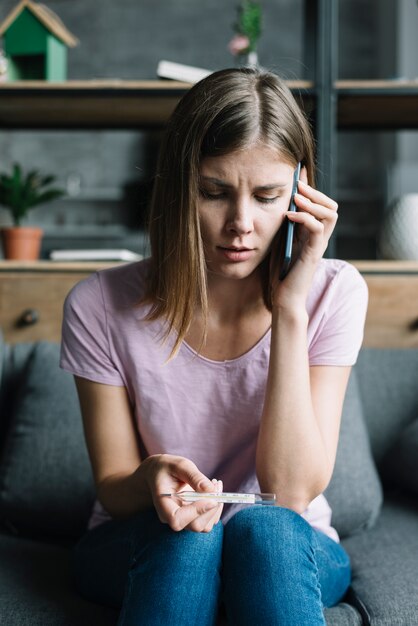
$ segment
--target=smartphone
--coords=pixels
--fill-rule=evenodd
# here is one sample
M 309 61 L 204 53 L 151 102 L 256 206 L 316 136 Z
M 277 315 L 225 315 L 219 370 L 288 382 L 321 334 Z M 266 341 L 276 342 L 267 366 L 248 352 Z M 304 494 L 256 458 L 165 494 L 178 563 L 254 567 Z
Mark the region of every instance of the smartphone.
M 292 255 L 293 242 L 295 226 L 295 223 L 287 219 L 286 222 L 286 228 L 283 258 L 279 276 L 279 280 L 283 280 L 286 276 L 290 268 L 290 264 Z M 294 172 L 291 197 L 288 211 L 296 211 L 297 208 L 294 202 L 294 197 L 297 192 L 299 177 L 300 179 L 301 163 L 299 162 Z

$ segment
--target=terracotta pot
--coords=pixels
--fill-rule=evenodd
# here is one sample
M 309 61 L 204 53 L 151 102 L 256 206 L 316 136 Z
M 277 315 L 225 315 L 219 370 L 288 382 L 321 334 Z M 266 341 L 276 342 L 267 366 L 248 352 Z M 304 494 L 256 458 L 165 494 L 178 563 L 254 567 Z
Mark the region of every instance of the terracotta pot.
M 39 257 L 43 230 L 35 227 L 8 227 L 1 230 L 4 257 L 9 260 L 37 260 Z

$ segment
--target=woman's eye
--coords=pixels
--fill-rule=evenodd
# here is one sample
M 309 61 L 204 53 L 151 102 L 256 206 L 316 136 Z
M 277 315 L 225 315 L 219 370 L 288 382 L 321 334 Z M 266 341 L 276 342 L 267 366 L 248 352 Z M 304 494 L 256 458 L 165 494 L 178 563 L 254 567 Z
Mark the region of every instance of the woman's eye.
M 211 192 L 205 189 L 201 188 L 200 191 L 201 196 L 206 199 L 216 201 L 225 199 L 227 196 L 227 192 L 216 192 L 218 193 Z M 256 201 L 262 204 L 270 204 L 276 202 L 280 196 L 269 197 L 259 196 L 255 196 Z
M 256 198 L 258 202 L 265 204 L 273 203 L 279 199 L 279 196 L 274 196 L 276 197 L 258 197 Z
M 211 193 L 208 191 L 204 189 L 200 189 L 200 192 L 202 196 L 206 199 L 211 200 L 217 200 L 225 198 L 225 194 L 224 192 L 218 193 Z

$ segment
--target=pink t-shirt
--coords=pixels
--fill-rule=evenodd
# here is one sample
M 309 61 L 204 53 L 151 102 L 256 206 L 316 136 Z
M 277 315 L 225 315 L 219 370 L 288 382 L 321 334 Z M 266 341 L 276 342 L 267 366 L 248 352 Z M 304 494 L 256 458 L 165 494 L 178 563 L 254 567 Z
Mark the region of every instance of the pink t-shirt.
M 191 459 L 206 476 L 223 480 L 225 492 L 260 492 L 255 470 L 256 443 L 263 403 L 269 360 L 270 330 L 245 354 L 233 360 L 215 361 L 200 356 L 184 342 L 175 358 L 167 363 L 172 345 L 172 338 L 162 344 L 161 335 L 164 325 L 162 321 L 148 322 L 143 319 L 149 307 L 138 303 L 143 295 L 149 261 L 145 260 L 96 272 L 75 286 L 65 300 L 61 353 L 61 367 L 72 374 L 101 383 L 126 387 L 133 409 L 139 435 L 141 458 L 160 453 L 180 455 Z M 351 366 L 355 363 L 362 340 L 368 295 L 365 281 L 353 266 L 343 261 L 323 259 L 317 268 L 307 303 L 309 317 L 308 334 L 309 365 Z M 331 525 L 331 510 L 324 496 L 320 495 L 309 506 L 303 515 L 309 523 L 338 541 L 338 535 Z M 107 513 L 97 501 L 89 524 L 90 528 L 110 518 Z M 222 519 L 225 524 L 238 509 L 240 505 L 225 505 Z

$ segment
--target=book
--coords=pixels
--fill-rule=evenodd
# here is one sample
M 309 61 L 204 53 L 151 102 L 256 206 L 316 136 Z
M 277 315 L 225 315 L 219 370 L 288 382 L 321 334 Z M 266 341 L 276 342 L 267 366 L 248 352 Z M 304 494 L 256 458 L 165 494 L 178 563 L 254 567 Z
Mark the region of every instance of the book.
M 173 62 L 165 60 L 161 60 L 158 64 L 157 71 L 157 75 L 161 78 L 165 78 L 184 82 L 195 83 L 204 78 L 212 73 L 212 71 L 201 68 Z
M 142 255 L 126 249 L 65 249 L 61 250 L 52 250 L 50 253 L 50 259 L 53 261 L 132 261 L 138 261 L 143 259 Z

